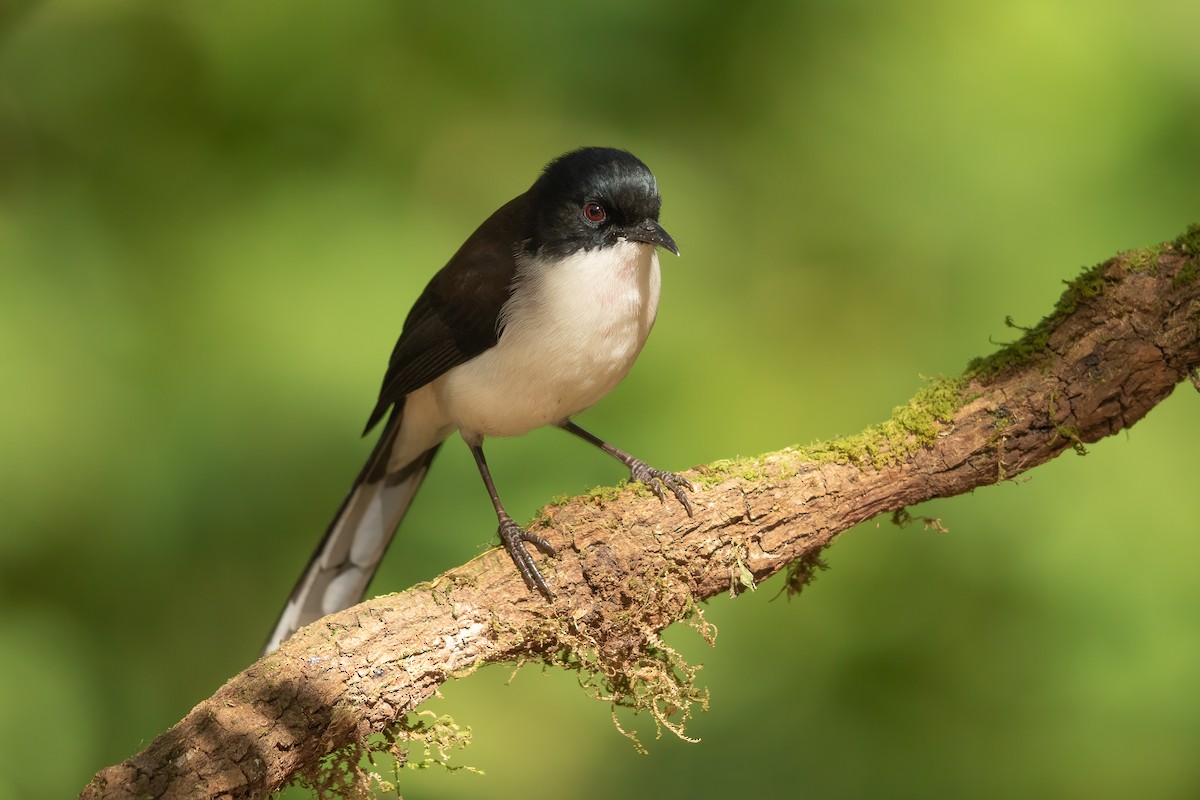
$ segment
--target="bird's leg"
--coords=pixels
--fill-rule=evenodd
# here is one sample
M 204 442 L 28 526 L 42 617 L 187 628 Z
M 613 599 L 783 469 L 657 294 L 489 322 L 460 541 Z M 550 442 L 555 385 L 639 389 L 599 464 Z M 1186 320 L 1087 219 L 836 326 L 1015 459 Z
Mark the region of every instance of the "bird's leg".
M 689 517 L 693 517 L 693 508 L 686 491 L 693 491 L 692 483 L 678 474 L 652 468 L 644 462 L 610 444 L 571 421 L 567 420 L 559 424 L 561 428 L 589 442 L 626 465 L 630 470 L 631 478 L 649 487 L 660 500 L 665 503 L 664 488 L 670 490 L 685 509 Z
M 544 554 L 553 557 L 557 555 L 556 550 L 545 538 L 525 530 L 512 520 L 504 508 L 499 498 L 484 455 L 481 444 L 468 443 L 488 492 L 498 518 L 498 533 L 505 549 L 510 556 L 528 587 L 532 590 L 537 589 L 548 598 L 554 598 L 551 590 L 537 568 L 532 557 L 525 546 L 526 542 L 531 543 Z

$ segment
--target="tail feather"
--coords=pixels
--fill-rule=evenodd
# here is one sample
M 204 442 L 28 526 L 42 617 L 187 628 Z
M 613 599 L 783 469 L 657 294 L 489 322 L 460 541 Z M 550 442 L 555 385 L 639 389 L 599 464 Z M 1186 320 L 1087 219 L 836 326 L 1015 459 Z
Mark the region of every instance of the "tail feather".
M 293 590 L 266 643 L 264 653 L 271 652 L 298 629 L 328 614 L 344 609 L 360 601 L 377 569 L 402 517 L 408 509 L 440 445 L 436 444 L 418 455 L 405 468 L 388 473 L 388 463 L 400 426 L 403 407 L 395 410 L 370 457 L 339 509 Z

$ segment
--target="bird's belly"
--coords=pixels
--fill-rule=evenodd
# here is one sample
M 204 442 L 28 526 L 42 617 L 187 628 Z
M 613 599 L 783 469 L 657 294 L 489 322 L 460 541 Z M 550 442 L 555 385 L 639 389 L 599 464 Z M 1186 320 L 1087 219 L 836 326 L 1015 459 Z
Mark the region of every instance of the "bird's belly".
M 508 317 L 498 344 L 474 359 L 448 372 L 441 380 L 442 405 L 467 438 L 520 435 L 543 425 L 558 423 L 585 410 L 610 392 L 627 374 L 645 342 L 654 321 L 658 296 L 658 264 L 654 252 L 635 247 L 624 253 L 617 269 L 605 266 L 598 281 L 594 275 L 572 275 L 566 268 L 557 276 L 562 286 L 548 280 L 530 300 L 530 309 L 517 309 Z M 576 273 L 600 266 L 583 260 Z
M 488 436 L 515 436 L 544 425 L 559 422 L 590 407 L 615 387 L 627 374 L 641 345 L 634 337 L 615 335 L 597 347 L 591 342 L 561 340 L 540 348 L 529 348 L 517 353 L 504 352 L 499 345 L 463 367 L 447 380 L 446 386 L 450 415 L 464 432 Z

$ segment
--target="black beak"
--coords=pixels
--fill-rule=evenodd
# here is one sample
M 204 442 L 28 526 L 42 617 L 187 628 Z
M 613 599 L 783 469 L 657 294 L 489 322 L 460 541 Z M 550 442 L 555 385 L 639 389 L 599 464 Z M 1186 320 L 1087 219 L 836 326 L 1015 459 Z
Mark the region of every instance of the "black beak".
M 630 241 L 642 242 L 665 248 L 678 256 L 679 250 L 673 239 L 657 221 L 652 219 L 647 219 L 642 222 L 625 229 L 625 238 Z

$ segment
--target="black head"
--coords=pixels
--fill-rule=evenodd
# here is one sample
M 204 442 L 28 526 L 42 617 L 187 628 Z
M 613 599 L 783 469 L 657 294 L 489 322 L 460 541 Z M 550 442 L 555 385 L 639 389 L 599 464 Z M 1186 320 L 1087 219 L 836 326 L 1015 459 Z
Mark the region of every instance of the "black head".
M 658 223 L 661 200 L 655 179 L 646 165 L 630 153 L 617 149 L 590 147 L 568 153 L 551 162 L 530 190 L 535 216 L 535 234 L 526 246 L 532 252 L 551 257 L 561 257 L 583 250 L 612 246 L 622 239 L 660 246 L 678 254 L 678 250 L 672 238 Z

